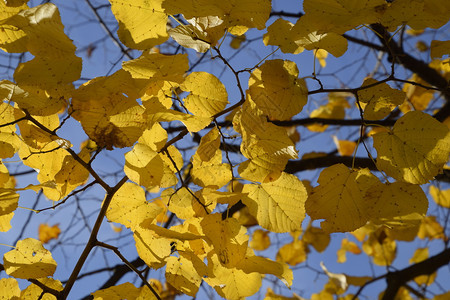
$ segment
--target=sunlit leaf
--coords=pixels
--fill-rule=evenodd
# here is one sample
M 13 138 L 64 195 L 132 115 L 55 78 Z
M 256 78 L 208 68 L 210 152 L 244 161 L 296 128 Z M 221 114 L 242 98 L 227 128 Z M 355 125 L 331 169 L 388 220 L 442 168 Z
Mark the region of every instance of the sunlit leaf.
M 52 239 L 57 239 L 59 235 L 61 232 L 61 230 L 58 225 L 50 226 L 44 223 L 39 225 L 38 232 L 39 239 L 43 244 L 47 243 Z
M 262 283 L 261 274 L 256 272 L 248 273 L 242 270 L 235 268 L 227 268 L 222 265 L 217 254 L 208 257 L 208 264 L 211 273 L 210 277 L 204 278 L 204 281 L 214 288 L 219 295 L 227 299 L 234 300 L 242 299 L 244 297 L 250 296 L 256 293 L 260 288 Z
M 391 131 L 378 133 L 373 136 L 374 140 L 374 146 L 377 150 L 378 155 L 377 160 L 377 164 L 378 168 L 384 171 L 390 176 L 398 180 L 418 184 L 423 184 L 434 178 L 437 174 L 441 172 L 443 165 L 447 162 L 450 151 L 450 133 L 447 127 L 433 118 L 429 115 L 418 111 L 411 111 L 406 114 L 397 121 Z
M 16 278 L 21 278 L 26 279 L 33 278 L 33 279 L 52 276 L 56 269 L 56 263 L 50 252 L 43 247 L 41 242 L 32 238 L 28 238 L 23 240 L 18 241 L 14 249 L 4 254 L 3 258 L 5 270 L 7 274 Z
M 99 290 L 93 293 L 92 294 L 94 300 L 105 300 L 109 299 L 113 300 L 130 299 L 136 299 L 140 293 L 139 289 L 132 284 L 128 282 L 122 284 L 104 289 Z
M 388 84 L 384 83 L 378 84 L 377 85 L 378 81 L 371 78 L 367 78 L 362 85 L 362 87 L 371 85 L 375 85 L 368 88 L 362 89 L 357 92 L 359 101 L 363 103 L 364 113 L 364 117 L 369 120 L 376 120 L 381 119 L 385 117 L 397 106 L 403 103 L 406 96 L 404 92 L 396 89 L 391 88 Z
M 291 53 L 296 54 L 301 53 L 304 49 L 304 47 L 297 45 L 294 40 L 290 39 L 290 32 L 294 24 L 286 20 L 279 18 L 267 28 L 267 33 L 263 36 L 263 41 L 265 45 L 274 45 L 279 46 L 283 53 Z
M 306 84 L 303 79 L 298 78 L 299 72 L 296 64 L 292 61 L 274 60 L 269 60 L 252 72 L 249 81 L 249 92 L 252 99 L 256 104 L 257 108 L 267 115 L 270 119 L 281 120 L 287 120 L 301 111 L 307 100 L 307 91 Z
M 152 203 L 147 202 L 145 198 L 145 193 L 143 189 L 137 185 L 129 182 L 126 182 L 114 195 L 108 208 L 106 215 L 109 221 L 119 223 L 132 230 L 133 231 L 139 226 L 141 222 L 155 219 L 157 215 L 161 212 L 162 208 Z
M 396 252 L 397 248 L 396 242 L 387 236 L 383 228 L 382 228 L 370 233 L 368 239 L 363 242 L 362 248 L 364 252 L 368 255 L 373 257 L 373 262 L 377 265 L 384 266 L 391 265 L 396 256 Z
M 169 283 L 178 290 L 187 295 L 191 296 L 195 296 L 199 288 L 202 281 L 202 277 L 197 273 L 191 261 L 181 256 L 177 258 L 172 256 L 167 261 L 165 276 L 168 283 Z
M 251 28 L 255 27 L 259 29 L 263 29 L 267 20 L 268 20 L 271 9 L 270 1 L 266 0 L 240 0 L 222 1 L 216 0 L 212 1 L 204 0 L 193 0 L 182 2 L 174 0 L 166 0 L 162 3 L 166 13 L 174 15 L 181 13 L 188 19 L 198 17 L 217 16 L 222 19 L 227 27 L 238 25 Z
M 431 42 L 430 49 L 430 54 L 431 58 L 439 58 L 445 55 L 450 55 L 450 41 L 442 41 L 434 40 Z
M 429 191 L 430 194 L 435 202 L 439 205 L 446 208 L 450 208 L 450 189 L 442 190 L 438 188 L 435 186 L 430 186 Z
M 376 224 L 385 225 L 390 228 L 394 227 L 411 227 L 418 226 L 426 213 L 428 208 L 428 200 L 425 194 L 419 186 L 403 182 L 396 182 L 388 184 L 383 184 L 379 182 L 368 189 L 365 196 L 369 202 L 367 206 L 371 221 Z
M 19 287 L 19 285 L 16 279 L 12 278 L 4 278 L 0 279 L 0 299 L 18 300 L 20 299 L 20 295 L 21 291 Z
M 220 264 L 227 268 L 231 268 L 235 267 L 243 260 L 246 255 L 249 237 L 246 233 L 246 229 L 240 225 L 236 219 L 230 218 L 222 220 L 221 214 L 211 214 L 204 217 L 200 224 L 201 224 L 203 231 L 206 236 L 212 243 L 217 254 Z
M 213 75 L 206 72 L 194 72 L 189 74 L 181 85 L 181 89 L 190 93 L 184 100 L 186 108 L 195 115 L 206 117 L 210 117 L 224 109 L 228 103 L 228 95 L 224 85 L 218 78 Z
M 361 252 L 361 250 L 356 243 L 345 238 L 341 240 L 341 247 L 337 252 L 337 261 L 338 263 L 342 263 L 346 262 L 346 253 L 349 252 L 353 253 L 354 254 L 360 254 Z
M 302 182 L 295 176 L 287 173 L 283 173 L 276 181 L 259 184 L 248 184 L 244 186 L 243 193 L 248 193 L 248 196 L 242 199 L 243 203 L 248 207 L 251 214 L 256 217 L 260 226 L 268 230 L 275 232 L 286 232 L 300 230 L 302 222 L 305 216 L 304 207 L 307 196 L 306 190 Z
M 258 229 L 253 232 L 249 245 L 252 249 L 259 251 L 265 250 L 269 247 L 271 243 L 269 233 L 268 231 Z
M 25 289 L 21 292 L 21 299 L 39 299 L 41 296 L 43 291 L 39 286 L 35 284 L 31 284 Z M 52 278 L 41 278 L 37 280 L 42 284 L 57 291 L 59 291 L 63 290 L 63 286 L 61 282 Z M 47 293 L 41 298 L 44 300 L 53 300 L 57 298 Z
M 306 202 L 306 212 L 314 219 L 326 219 L 321 223 L 321 227 L 327 232 L 341 232 L 352 231 L 362 226 L 368 221 L 369 217 L 367 208 L 369 203 L 365 197 L 365 193 L 369 187 L 379 180 L 367 169 L 351 170 L 341 163 L 327 168 L 321 172 L 318 180 L 319 186 L 314 188 Z
M 140 0 L 131 2 L 120 0 L 110 0 L 112 11 L 119 23 L 118 35 L 121 41 L 126 45 L 131 48 L 142 50 L 149 49 L 154 46 L 162 43 L 168 39 L 168 35 L 166 31 L 167 16 L 161 6 L 163 2 L 162 0 L 150 1 Z
M 302 239 L 306 244 L 311 245 L 313 246 L 315 250 L 319 252 L 323 252 L 328 246 L 330 242 L 330 235 L 322 230 L 321 228 L 315 227 L 309 225 L 305 231 L 302 237 Z

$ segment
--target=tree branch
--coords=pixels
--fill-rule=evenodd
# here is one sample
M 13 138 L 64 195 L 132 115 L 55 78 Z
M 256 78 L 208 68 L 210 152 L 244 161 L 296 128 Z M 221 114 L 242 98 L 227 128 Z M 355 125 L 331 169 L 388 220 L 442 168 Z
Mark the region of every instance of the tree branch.
M 394 299 L 400 287 L 404 286 L 408 281 L 412 280 L 418 276 L 423 275 L 427 275 L 431 274 L 436 271 L 441 267 L 450 263 L 450 247 L 440 253 L 421 262 L 413 265 L 401 270 L 387 273 L 386 282 L 387 280 L 387 287 L 383 296 L 382 300 L 387 300 Z

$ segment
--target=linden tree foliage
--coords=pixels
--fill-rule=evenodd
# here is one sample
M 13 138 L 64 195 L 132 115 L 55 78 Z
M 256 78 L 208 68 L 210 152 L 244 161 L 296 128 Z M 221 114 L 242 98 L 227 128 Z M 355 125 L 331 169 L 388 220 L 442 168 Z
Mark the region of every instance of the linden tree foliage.
M 0 299 L 63 299 L 90 295 L 91 299 L 172 299 L 183 294 L 189 297 L 239 299 L 253 296 L 259 299 L 403 299 L 420 298 L 447 299 L 448 273 L 437 273 L 450 262 L 448 243 L 450 208 L 448 159 L 450 152 L 450 38 L 449 34 L 450 2 L 439 0 L 306 0 L 288 4 L 267 0 L 116 0 L 52 1 L 0 0 L 0 67 L 3 71 L 0 85 L 0 231 L 17 239 L 12 245 L 1 244 L 3 257 L 0 267 Z M 74 34 L 85 22 L 104 30 L 88 43 L 90 32 Z M 415 250 L 408 263 L 404 258 L 404 247 Z M 363 269 L 357 261 L 356 255 L 367 255 Z M 37 239 L 26 229 L 36 223 Z M 95 286 L 83 279 L 96 275 Z M 342 270 L 335 263 L 346 263 Z

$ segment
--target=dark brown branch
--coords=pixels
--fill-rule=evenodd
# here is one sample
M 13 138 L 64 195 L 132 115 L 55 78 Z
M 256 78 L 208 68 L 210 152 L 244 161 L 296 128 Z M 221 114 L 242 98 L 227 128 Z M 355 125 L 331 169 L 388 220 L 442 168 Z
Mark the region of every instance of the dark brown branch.
M 387 300 L 394 299 L 400 287 L 404 286 L 408 281 L 412 280 L 418 276 L 423 275 L 429 275 L 436 271 L 440 268 L 450 263 L 450 247 L 440 253 L 421 262 L 410 266 L 404 269 L 397 271 L 393 272 L 389 272 L 386 277 L 387 287 L 383 296 L 382 300 Z
M 416 74 L 428 83 L 438 88 L 442 91 L 447 102 L 434 117 L 440 121 L 445 120 L 450 114 L 450 87 L 446 79 L 436 70 L 428 66 L 428 64 L 404 52 L 403 48 L 397 44 L 388 31 L 380 24 L 372 24 L 371 28 L 377 33 L 380 40 L 387 49 L 389 49 L 393 60 L 395 60 L 409 70 Z

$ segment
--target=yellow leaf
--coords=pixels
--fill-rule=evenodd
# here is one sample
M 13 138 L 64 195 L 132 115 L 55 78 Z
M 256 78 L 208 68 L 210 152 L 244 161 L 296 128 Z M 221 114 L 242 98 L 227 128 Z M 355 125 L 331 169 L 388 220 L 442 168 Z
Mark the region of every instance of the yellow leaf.
M 167 189 L 162 192 L 161 197 L 162 201 L 168 205 L 169 211 L 175 213 L 178 218 L 185 220 L 195 216 L 196 212 L 193 208 L 193 202 L 196 201 L 192 194 L 185 188 L 181 188 L 175 192 L 173 189 Z
M 341 241 L 341 247 L 337 252 L 337 261 L 338 263 L 342 263 L 346 262 L 346 253 L 349 252 L 353 253 L 354 254 L 359 254 L 362 252 L 361 251 L 357 244 L 345 238 L 344 237 Z
M 195 115 L 206 117 L 210 117 L 223 110 L 228 103 L 228 95 L 225 87 L 219 79 L 213 75 L 206 72 L 194 72 L 189 74 L 181 85 L 181 89 L 190 93 L 184 100 L 185 106 L 189 111 Z
M 307 50 L 323 49 L 331 54 L 336 57 L 342 56 L 347 50 L 348 45 L 347 41 L 344 37 L 339 34 L 332 32 L 325 32 L 321 31 L 316 22 L 310 18 L 307 17 L 303 18 L 304 17 L 298 19 L 297 23 L 293 27 L 290 33 L 289 38 L 294 41 L 297 46 L 303 47 Z
M 333 135 L 333 140 L 336 146 L 338 151 L 341 156 L 352 156 L 355 150 L 357 144 L 355 142 L 346 140 L 338 140 L 338 138 L 337 137 Z
M 295 41 L 289 38 L 291 29 L 295 25 L 290 22 L 286 20 L 279 18 L 267 28 L 267 32 L 268 33 L 264 34 L 263 41 L 265 45 L 274 45 L 279 46 L 283 53 L 291 53 L 296 54 L 301 53 L 304 49 L 303 47 L 296 44 Z
M 67 185 L 46 186 L 46 183 L 55 181 L 55 177 L 61 170 L 64 164 L 71 160 L 65 158 L 71 155 L 65 150 L 60 148 L 56 142 L 52 142 L 40 150 L 29 147 L 21 147 L 19 151 L 19 155 L 25 164 L 39 172 L 37 176 L 38 181 L 42 184 L 44 194 L 51 200 L 58 201 L 71 191 L 67 191 Z
M 217 253 L 220 264 L 227 268 L 232 268 L 237 267 L 239 263 L 243 260 L 246 255 L 249 237 L 246 233 L 246 229 L 240 225 L 238 221 L 233 218 L 229 218 L 222 220 L 221 214 L 215 213 L 217 214 L 210 214 L 204 217 L 200 223 L 203 231 L 206 236 L 211 242 L 214 248 L 215 253 Z
M 329 100 L 326 104 L 321 106 L 310 113 L 310 117 L 313 118 L 338 119 L 343 119 L 345 116 L 345 109 L 350 107 L 348 103 L 346 95 L 341 93 L 330 93 L 328 96 Z M 322 132 L 329 126 L 327 125 L 312 124 L 307 126 L 308 130 L 316 132 Z
M 131 283 L 127 282 L 117 286 L 113 286 L 105 289 L 99 290 L 93 293 L 92 294 L 94 300 L 114 300 L 131 299 L 135 299 L 140 295 L 140 290 Z
M 165 275 L 167 282 L 175 288 L 180 291 L 184 294 L 191 296 L 195 296 L 199 288 L 202 281 L 202 277 L 197 273 L 192 262 L 189 260 L 181 256 L 177 258 L 172 256 L 168 258 L 166 268 Z
M 289 297 L 277 294 L 273 292 L 273 291 L 269 286 L 265 295 L 264 300 L 303 300 L 305 299 L 299 296 L 295 293 L 294 292 L 292 297 Z
M 435 186 L 430 186 L 429 191 L 430 194 L 435 202 L 439 205 L 446 208 L 450 208 L 450 189 L 442 190 L 438 188 Z
M 186 20 L 191 24 L 178 26 L 176 28 L 172 28 L 168 30 L 169 35 L 178 43 L 182 46 L 187 48 L 191 48 L 201 53 L 206 52 L 210 47 L 215 45 L 225 32 L 225 25 L 222 20 L 217 16 L 206 16 L 204 17 L 197 17 Z
M 168 32 L 171 38 L 173 38 L 177 43 L 186 48 L 190 48 L 195 50 L 200 53 L 204 53 L 210 49 L 211 45 L 205 33 L 200 30 L 193 25 L 189 24 L 190 25 L 180 25 L 175 28 L 171 28 Z
M 445 242 L 447 239 L 443 227 L 437 221 L 435 216 L 426 216 L 422 221 L 422 222 L 419 228 L 417 235 L 420 239 L 424 239 L 427 238 L 431 240 L 432 239 L 443 239 Z
M 371 232 L 367 240 L 363 242 L 362 248 L 364 252 L 368 255 L 373 257 L 373 261 L 376 265 L 385 266 L 391 265 L 396 256 L 396 242 L 386 235 L 384 228 L 380 228 L 375 231 Z
M 434 178 L 442 169 L 443 165 L 447 162 L 450 151 L 450 133 L 447 127 L 429 115 L 418 111 L 411 111 L 396 121 L 392 131 L 378 133 L 373 136 L 374 142 L 374 146 L 378 153 L 377 162 L 378 169 L 385 171 L 390 176 L 398 180 L 416 184 L 423 184 Z
M 214 288 L 218 294 L 224 298 L 232 300 L 238 300 L 255 294 L 260 288 L 262 283 L 261 274 L 257 272 L 247 273 L 245 271 L 235 268 L 228 268 L 223 266 L 220 262 L 217 253 L 212 255 L 208 256 L 208 266 L 210 269 L 210 276 L 204 278 L 204 281 Z
M 67 195 L 77 187 L 85 183 L 89 177 L 90 174 L 88 170 L 77 161 L 70 155 L 66 155 L 62 161 L 60 170 L 54 175 L 55 193 L 59 193 L 59 197 L 63 197 Z M 90 155 L 89 150 L 84 148 L 78 153 L 78 157 L 86 163 L 88 163 L 90 159 Z M 45 186 L 43 186 L 44 190 L 45 192 Z M 44 182 L 42 185 L 46 184 Z M 47 190 L 47 195 L 49 192 Z
M 0 159 L 12 157 L 18 150 L 20 146 L 21 142 L 16 133 L 16 129 L 15 125 L 11 125 L 0 127 Z M 14 109 L 10 104 L 3 102 L 0 105 L 0 124 L 4 124 L 12 122 L 16 119 L 14 115 Z M 1 84 L 0 87 L 1 90 Z
M 307 101 L 307 89 L 306 84 L 303 79 L 298 78 L 299 72 L 295 63 L 291 61 L 275 60 L 268 60 L 262 65 L 254 70 L 251 75 L 249 81 L 249 93 L 252 99 L 258 108 L 272 120 L 288 120 L 293 116 L 299 113 Z
M 236 35 L 232 37 L 232 39 L 230 43 L 230 47 L 234 49 L 239 49 L 244 41 L 246 41 L 246 37 L 244 33 L 243 35 Z
M 22 3 L 11 3 L 14 5 L 10 5 L 10 1 L 4 1 L 0 2 L 0 21 L 3 21 L 16 14 L 22 10 L 29 8 L 26 4 L 27 1 L 23 0 Z
M 408 21 L 408 25 L 414 29 L 418 30 L 426 28 L 433 28 L 437 29 L 447 23 L 450 18 L 450 3 L 446 1 L 434 0 L 424 0 L 423 10 L 413 12 L 415 17 Z
M 330 241 L 330 235 L 322 230 L 321 228 L 314 227 L 310 225 L 309 225 L 302 237 L 302 239 L 305 243 L 313 246 L 315 250 L 319 252 L 323 252 L 328 246 Z
M 238 170 L 241 176 L 246 179 L 262 182 L 269 182 L 277 179 L 281 174 L 288 160 L 297 158 L 297 153 L 294 144 L 287 134 L 286 130 L 267 121 L 267 116 L 262 113 L 249 96 L 246 101 L 239 111 L 235 115 L 233 121 L 233 126 L 236 131 L 242 135 L 241 152 L 245 157 L 249 158 L 249 161 L 241 163 Z
M 150 222 L 161 212 L 162 208 L 155 204 L 147 202 L 145 198 L 145 193 L 143 189 L 137 185 L 129 182 L 126 182 L 114 195 L 106 213 L 106 216 L 110 222 L 114 222 L 119 223 L 132 230 L 135 231 L 143 221 Z
M 56 268 L 56 263 L 53 259 L 50 252 L 43 247 L 41 242 L 31 238 L 25 239 L 17 242 L 15 249 L 4 254 L 3 258 L 5 270 L 7 274 L 16 278 L 28 279 L 31 278 L 35 279 L 50 276 L 52 276 Z
M 140 0 L 131 2 L 122 0 L 110 0 L 111 5 L 111 9 L 119 24 L 118 35 L 121 41 L 128 47 L 141 50 L 149 49 L 164 42 L 168 39 L 168 35 L 166 31 L 167 16 L 161 6 L 163 0 L 150 1 Z
M 403 182 L 396 182 L 388 184 L 384 184 L 378 182 L 368 189 L 365 196 L 368 202 L 367 207 L 371 221 L 376 224 L 385 225 L 389 228 L 402 227 L 413 227 L 418 226 L 428 210 L 428 200 L 425 194 L 419 186 Z
M 125 160 L 126 160 L 124 168 L 125 174 L 133 181 L 149 189 L 155 186 L 159 186 L 162 180 L 164 173 L 164 162 L 162 159 L 160 154 L 145 144 L 138 143 L 134 145 L 131 151 L 125 154 Z
M 306 212 L 314 219 L 326 219 L 321 224 L 322 229 L 328 232 L 343 232 L 355 230 L 367 223 L 369 218 L 367 209 L 368 205 L 368 201 L 365 197 L 365 191 L 378 180 L 368 169 L 351 170 L 342 164 L 337 164 L 323 170 L 320 175 L 318 180 L 319 186 L 315 187 L 306 202 Z
M 333 273 L 328 271 L 323 262 L 321 262 L 320 265 L 322 269 L 329 278 L 332 283 L 336 286 L 338 291 L 335 293 L 339 293 L 339 294 L 346 291 L 348 287 L 347 279 L 345 275 L 343 274 Z
M 373 277 L 365 276 L 354 276 L 346 275 L 347 281 L 347 282 L 349 285 L 358 286 L 362 286 L 366 284 L 369 281 L 373 279 Z
M 12 278 L 3 278 L 1 279 L 0 280 L 0 298 L 2 299 L 15 300 L 19 300 L 21 291 L 19 287 L 19 285 L 16 279 Z M 0 6 L 1 8 L 1 3 Z
M 171 239 L 159 237 L 154 231 L 140 227 L 135 230 L 133 235 L 136 245 L 136 249 L 140 258 L 150 267 L 156 269 L 163 267 L 166 263 L 166 259 L 170 256 L 172 247 L 171 244 L 172 243 Z
M 51 137 L 48 133 L 39 128 L 30 121 L 20 122 L 18 123 L 22 139 L 24 143 L 33 148 L 37 150 L 41 150 L 46 151 L 53 149 L 59 146 Z M 41 117 L 37 116 L 33 116 L 38 122 L 50 130 L 55 130 L 60 124 L 58 115 L 50 115 Z M 31 157 L 26 160 L 32 159 L 32 155 Z M 34 168 L 34 166 L 29 166 Z
M 245 205 L 248 207 L 251 214 L 256 217 L 260 226 L 268 230 L 275 232 L 286 232 L 300 230 L 302 222 L 305 216 L 304 206 L 307 195 L 306 189 L 303 184 L 296 176 L 289 174 L 283 172 L 281 176 L 276 181 L 259 184 L 248 184 L 244 185 L 243 193 L 248 193 L 248 196 L 242 199 Z
M 450 55 L 450 41 L 443 41 L 433 40 L 431 43 L 430 50 L 430 54 L 431 58 L 440 58 L 445 55 Z
M 231 165 L 222 162 L 222 153 L 220 149 L 221 137 L 218 129 L 214 126 L 201 140 L 199 146 L 196 152 L 191 158 L 193 166 L 191 173 L 193 182 L 198 185 L 204 187 L 209 187 L 218 189 L 228 183 L 232 178 Z
M 58 225 L 50 226 L 47 224 L 40 224 L 38 231 L 39 240 L 44 244 L 49 242 L 52 239 L 57 239 L 61 231 Z
M 429 257 L 429 249 L 427 248 L 417 248 L 409 261 L 410 264 L 414 264 L 419 263 L 423 261 Z M 429 285 L 434 282 L 436 276 L 436 272 L 431 273 L 433 274 L 425 275 L 421 275 L 414 278 L 415 282 L 420 285 L 424 284 Z
M 406 101 L 399 107 L 402 112 L 405 113 L 411 110 L 417 110 L 422 111 L 426 109 L 433 98 L 434 92 L 433 90 L 426 89 L 420 86 L 407 83 L 405 83 L 403 89 L 406 94 Z M 419 84 L 426 84 L 426 82 L 415 74 L 408 80 L 415 82 Z
M 314 56 L 319 62 L 322 68 L 325 68 L 326 66 L 326 59 L 328 55 L 328 52 L 326 50 L 322 49 L 318 49 L 314 50 Z
M 72 116 L 82 124 L 83 128 L 90 139 L 96 142 L 99 147 L 105 147 L 111 151 L 115 146 L 120 148 L 132 146 L 142 134 L 147 124 L 146 118 L 144 115 L 144 108 L 138 104 L 135 99 L 139 96 L 130 88 L 135 87 L 133 80 L 127 72 L 120 70 L 115 73 L 107 77 L 98 77 L 84 84 L 75 91 L 72 100 Z
M 362 24 L 367 24 L 376 23 L 378 18 L 383 10 L 382 8 L 387 4 L 384 0 L 363 0 L 359 1 L 347 0 L 305 0 L 303 3 L 303 8 L 305 12 L 305 16 L 312 19 L 318 28 L 320 30 L 327 31 L 325 32 L 332 31 L 338 33 L 343 33 L 353 28 Z
M 450 295 L 450 290 L 449 292 L 445 292 L 445 293 L 434 296 L 432 300 L 444 300 L 449 299 Z
M 155 81 L 167 81 L 177 83 L 181 83 L 184 79 L 183 75 L 186 73 L 189 68 L 187 54 L 167 55 L 156 53 L 150 53 L 149 51 L 145 51 L 139 58 L 129 61 L 123 62 L 122 66 L 125 71 L 129 72 L 132 78 L 137 79 Z
M 261 230 L 262 229 L 258 229 L 253 232 L 249 245 L 252 249 L 259 251 L 265 250 L 269 247 L 271 243 L 269 235 L 269 231 Z
M 295 238 L 292 242 L 281 247 L 278 251 L 276 255 L 276 260 L 279 261 L 284 262 L 292 266 L 294 266 L 305 261 L 306 261 L 308 252 L 307 245 L 302 241 Z
M 43 291 L 38 285 L 34 284 L 30 284 L 26 289 L 21 292 L 21 299 L 39 299 L 40 297 L 44 300 L 57 300 L 55 299 L 57 298 L 50 294 L 43 294 L 45 295 L 41 297 Z M 42 283 L 44 285 L 55 290 L 59 291 L 63 290 L 63 286 L 61 282 L 52 278 L 41 278 L 37 280 Z
M 174 15 L 182 13 L 186 19 L 197 17 L 217 16 L 224 21 L 224 26 L 229 27 L 239 25 L 251 28 L 255 27 L 260 30 L 265 28 L 265 24 L 269 17 L 271 9 L 271 3 L 267 0 L 237 0 L 225 1 L 215 0 L 211 1 L 207 0 L 193 0 L 182 2 L 175 0 L 166 0 L 162 3 L 166 13 Z
M 0 232 L 5 232 L 9 231 L 12 227 L 12 226 L 10 223 L 14 215 L 14 212 L 10 212 L 12 213 L 5 214 L 1 214 L 0 217 Z
M 396 89 L 391 88 L 388 84 L 384 83 L 378 84 L 377 80 L 369 78 L 363 82 L 362 87 L 371 85 L 375 85 L 368 88 L 362 89 L 357 92 L 359 101 L 363 103 L 364 113 L 364 117 L 369 120 L 376 120 L 381 119 L 389 115 L 390 112 L 397 106 L 403 103 L 406 96 L 404 92 Z
M 12 189 L 4 188 L 0 188 L 0 215 L 5 215 L 9 214 L 14 211 L 18 206 L 19 194 L 18 194 Z
M 259 256 L 254 256 L 253 252 L 250 248 L 249 251 L 243 261 L 240 262 L 237 268 L 242 270 L 248 273 L 257 272 L 261 274 L 271 274 L 277 277 L 288 287 L 292 286 L 293 277 L 293 273 L 286 263 L 273 261 L 267 258 Z
M 397 27 L 408 23 L 413 20 L 416 15 L 424 10 L 424 0 L 398 0 L 400 1 L 395 1 L 389 4 L 382 16 L 380 22 L 383 25 L 390 31 L 394 31 Z

